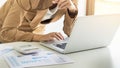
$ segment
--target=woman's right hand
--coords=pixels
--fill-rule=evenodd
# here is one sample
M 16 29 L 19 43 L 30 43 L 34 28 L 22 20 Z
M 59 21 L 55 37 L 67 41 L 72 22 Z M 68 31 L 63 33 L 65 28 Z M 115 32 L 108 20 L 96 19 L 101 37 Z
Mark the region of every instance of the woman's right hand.
M 61 33 L 55 32 L 51 32 L 53 33 L 49 33 L 44 35 L 34 35 L 33 40 L 34 41 L 54 41 L 54 39 L 60 40 L 64 40 L 64 38 Z

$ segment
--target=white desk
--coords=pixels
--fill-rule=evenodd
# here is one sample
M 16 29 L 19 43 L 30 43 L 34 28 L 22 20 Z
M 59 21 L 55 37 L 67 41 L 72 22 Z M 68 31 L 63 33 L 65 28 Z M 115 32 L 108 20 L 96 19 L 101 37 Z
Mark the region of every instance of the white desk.
M 74 53 L 70 54 L 65 54 L 74 60 L 76 62 L 71 64 L 57 65 L 50 66 L 36 67 L 33 68 L 120 68 L 120 28 L 118 32 L 117 33 L 117 34 L 109 47 L 98 49 L 87 51 Z M 0 44 L 0 46 L 12 46 L 24 44 L 30 44 L 38 46 L 41 48 L 48 50 L 51 50 L 49 49 L 39 45 L 39 43 L 33 42 L 31 43 L 23 42 L 21 43 L 12 43 L 4 44 Z M 2 57 L 1 55 L 0 57 L 0 68 L 9 68 L 9 67 Z M 11 53 L 6 53 L 9 54 L 13 54 Z
M 78 68 L 120 68 L 120 52 L 119 48 L 115 48 L 116 49 L 118 50 L 115 51 L 111 51 L 115 49 L 114 48 L 114 47 L 110 46 L 110 47 L 98 49 L 87 51 L 74 53 L 70 54 L 65 54 L 74 60 L 76 62 L 71 64 L 57 65 L 50 66 L 36 67 L 33 68 L 75 68 L 73 67 Z M 18 45 L 27 44 L 31 44 L 36 46 L 40 46 L 39 47 L 44 49 L 51 50 L 49 49 L 39 45 L 39 43 L 34 42 L 30 43 L 24 42 L 19 42 L 15 43 L 1 44 L 0 46 L 9 46 Z M 9 67 L 2 57 L 1 55 L 0 60 L 0 68 L 9 68 Z M 11 53 L 6 53 L 9 54 L 13 54 Z

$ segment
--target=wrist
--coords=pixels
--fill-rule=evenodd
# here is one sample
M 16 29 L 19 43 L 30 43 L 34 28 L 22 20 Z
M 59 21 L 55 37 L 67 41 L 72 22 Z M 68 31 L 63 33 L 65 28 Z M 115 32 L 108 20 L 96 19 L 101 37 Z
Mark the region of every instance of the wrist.
M 41 35 L 35 34 L 34 33 L 32 41 L 36 41 L 36 42 L 40 41 Z

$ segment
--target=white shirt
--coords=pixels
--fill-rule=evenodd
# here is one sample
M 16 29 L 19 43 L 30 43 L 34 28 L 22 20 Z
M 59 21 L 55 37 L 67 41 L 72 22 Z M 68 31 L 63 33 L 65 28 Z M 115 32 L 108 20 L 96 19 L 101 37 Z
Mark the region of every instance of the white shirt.
M 55 7 L 55 8 L 51 10 L 49 8 L 48 10 L 44 17 L 43 17 L 41 21 L 48 20 L 46 19 L 51 19 L 53 15 L 57 12 L 58 8 L 59 7 Z M 39 33 L 39 28 L 33 31 L 33 33 L 37 34 L 38 33 L 39 35 L 40 31 Z M 41 24 L 40 24 L 36 27 L 41 27 Z
M 53 15 L 57 12 L 58 8 L 58 7 L 55 8 L 51 10 L 49 8 L 47 12 L 45 15 L 42 20 L 42 21 L 52 18 Z

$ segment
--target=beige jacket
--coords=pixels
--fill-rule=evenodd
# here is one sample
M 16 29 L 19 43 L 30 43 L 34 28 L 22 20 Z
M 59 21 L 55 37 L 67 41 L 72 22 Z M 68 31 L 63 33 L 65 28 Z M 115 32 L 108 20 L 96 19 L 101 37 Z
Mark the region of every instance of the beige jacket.
M 0 42 L 5 42 L 22 41 L 34 41 L 32 40 L 34 35 L 37 35 L 32 32 L 38 28 L 39 28 L 39 31 L 43 32 L 44 30 L 45 24 L 42 24 L 40 23 L 43 17 L 47 12 L 47 10 L 51 5 L 52 7 L 52 0 L 7 0 L 7 1 L 4 5 L 4 6 L 0 8 Z M 52 20 L 48 22 L 52 22 L 56 21 L 64 15 L 65 15 L 64 24 L 64 25 L 63 29 L 65 33 L 69 36 L 72 28 L 73 27 L 75 18 L 77 14 L 77 9 L 75 14 L 70 13 L 67 9 L 65 10 L 60 10 L 56 12 L 53 16 Z M 75 5 L 77 5 L 77 0 L 72 0 Z M 36 26 L 41 25 L 38 27 Z

